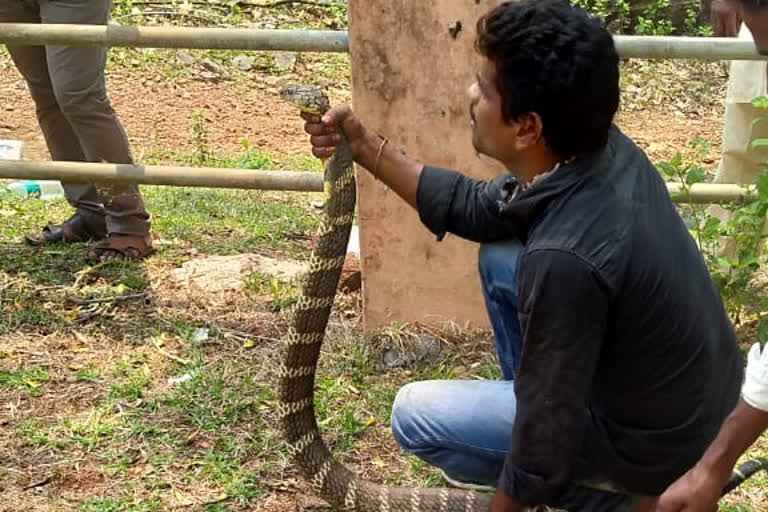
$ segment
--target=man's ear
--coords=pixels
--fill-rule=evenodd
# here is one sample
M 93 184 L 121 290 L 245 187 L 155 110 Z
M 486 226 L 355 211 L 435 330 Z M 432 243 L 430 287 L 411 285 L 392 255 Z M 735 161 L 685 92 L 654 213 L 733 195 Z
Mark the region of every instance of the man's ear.
M 515 139 L 516 150 L 521 151 L 538 144 L 542 140 L 543 124 L 540 116 L 534 112 L 528 112 L 520 115 L 513 121 L 517 128 Z

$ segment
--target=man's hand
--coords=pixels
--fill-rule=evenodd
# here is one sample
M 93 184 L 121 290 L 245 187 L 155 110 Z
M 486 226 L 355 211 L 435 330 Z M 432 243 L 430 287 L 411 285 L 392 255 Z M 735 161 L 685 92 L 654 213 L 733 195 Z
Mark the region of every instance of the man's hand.
M 660 498 L 654 512 L 716 512 L 719 498 L 725 482 L 711 472 L 703 469 L 699 466 L 695 466 L 670 486 Z
M 508 496 L 502 490 L 498 490 L 492 500 L 490 507 L 489 512 L 523 512 L 523 507 L 517 500 Z
M 741 23 L 741 18 L 738 9 L 731 4 L 726 0 L 712 0 L 710 10 L 711 20 L 713 27 L 715 37 L 734 37 L 738 35 Z
M 345 135 L 355 162 L 372 173 L 376 178 L 387 186 L 413 207 L 417 208 L 417 191 L 423 165 L 391 147 L 386 139 L 381 138 L 373 132 L 368 131 L 348 106 L 339 106 L 329 110 L 322 117 L 306 113 L 300 114 L 305 121 L 305 130 L 310 136 L 313 156 L 324 159 L 332 156 L 341 140 L 340 130 Z
M 311 135 L 310 140 L 313 155 L 319 158 L 328 158 L 333 155 L 340 140 L 339 129 L 340 126 L 346 136 L 353 154 L 358 155 L 366 135 L 366 130 L 347 105 L 331 109 L 321 117 L 307 113 L 301 113 L 301 117 L 305 120 L 305 131 Z

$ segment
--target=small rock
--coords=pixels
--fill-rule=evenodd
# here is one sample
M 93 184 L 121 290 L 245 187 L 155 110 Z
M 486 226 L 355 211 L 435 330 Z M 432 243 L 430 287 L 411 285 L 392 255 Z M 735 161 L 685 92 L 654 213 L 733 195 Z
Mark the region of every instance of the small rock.
M 178 377 L 169 377 L 168 380 L 168 384 L 173 385 L 189 381 L 194 377 L 191 373 L 187 373 Z
M 439 342 L 433 337 L 427 334 L 416 334 L 407 339 L 403 345 L 403 350 L 387 349 L 382 355 L 382 366 L 388 369 L 399 367 L 406 367 L 415 363 L 422 362 L 429 364 L 434 363 L 441 354 L 442 348 Z
M 199 64 L 208 71 L 214 73 L 221 75 L 225 74 L 225 71 L 220 65 L 209 59 L 203 59 Z
M 201 71 L 196 75 L 201 79 L 205 81 L 212 82 L 218 82 L 221 80 L 221 76 L 216 73 L 208 71 Z
M 306 271 L 306 263 L 283 259 L 279 260 L 256 254 L 238 254 L 240 255 L 214 256 L 189 260 L 171 272 L 172 278 L 180 285 L 194 288 L 210 293 L 226 291 L 237 291 L 243 288 L 245 278 L 254 271 L 274 276 L 285 281 L 290 282 Z
M 201 343 L 209 339 L 209 328 L 196 328 L 193 334 L 193 340 L 196 342 Z
M 292 52 L 278 52 L 274 57 L 274 62 L 276 67 L 282 71 L 288 71 L 293 69 L 296 63 L 297 59 L 296 53 Z
M 384 352 L 382 360 L 385 367 L 390 368 L 398 367 L 403 365 L 403 361 L 400 355 L 395 350 L 391 350 L 391 349 Z
M 236 67 L 242 71 L 248 71 L 252 69 L 255 60 L 253 57 L 243 54 L 239 54 L 232 58 L 232 64 Z
M 194 63 L 195 62 L 195 58 L 190 54 L 186 52 L 182 51 L 181 51 L 176 54 L 176 58 L 178 62 L 184 65 L 190 65 Z
M 434 361 L 438 358 L 442 351 L 442 347 L 438 340 L 427 334 L 419 334 L 417 337 L 423 351 L 420 359 L 425 359 L 430 361 Z
M 8 111 L 14 111 L 14 106 L 10 104 L 6 104 L 8 105 L 5 105 L 5 110 Z

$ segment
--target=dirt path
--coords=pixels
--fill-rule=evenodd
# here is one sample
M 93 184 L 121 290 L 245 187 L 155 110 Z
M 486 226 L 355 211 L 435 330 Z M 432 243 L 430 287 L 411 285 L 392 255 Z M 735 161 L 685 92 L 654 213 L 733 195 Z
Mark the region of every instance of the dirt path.
M 250 145 L 264 151 L 287 154 L 307 154 L 307 141 L 295 111 L 276 97 L 274 89 L 254 79 L 253 85 L 240 85 L 231 81 L 208 83 L 187 78 L 163 79 L 153 72 L 121 70 L 109 74 L 107 79 L 109 96 L 130 138 L 134 154 L 140 160 L 148 153 L 167 151 L 178 153 L 189 152 L 192 148 L 190 122 L 187 117 L 197 108 L 204 113 L 210 144 L 215 152 L 234 152 L 241 148 L 239 141 L 245 137 Z M 698 112 L 682 114 L 658 106 L 643 110 L 622 110 L 616 122 L 646 150 L 653 161 L 670 158 L 677 150 L 684 150 L 694 138 L 703 138 L 712 144 L 710 164 L 718 158 L 721 138 L 722 104 L 721 98 L 718 105 Z M 0 137 L 21 139 L 25 143 L 24 156 L 27 160 L 48 159 L 48 154 L 34 115 L 34 106 L 18 73 L 8 60 L 0 60 L 0 73 L 4 78 L 0 85 Z M 348 102 L 349 96 L 343 93 L 335 99 Z M 719 79 L 712 89 L 722 85 Z
M 197 108 L 204 113 L 210 146 L 217 152 L 233 152 L 243 149 L 239 141 L 245 137 L 251 146 L 267 152 L 299 154 L 307 151 L 307 141 L 301 129 L 301 121 L 291 107 L 277 98 L 274 91 L 265 91 L 262 84 L 255 82 L 252 88 L 238 85 L 230 81 L 207 83 L 186 78 L 160 79 L 155 73 L 139 71 L 121 71 L 107 75 L 107 84 L 109 97 L 128 134 L 135 157 L 140 160 L 149 152 L 170 151 L 176 153 L 190 152 L 193 148 L 191 126 L 188 116 Z M 0 60 L 0 75 L 4 77 L 0 85 L 0 138 L 21 139 L 24 143 L 24 160 L 48 160 L 49 156 L 34 113 L 34 105 L 28 94 L 24 81 L 8 60 Z

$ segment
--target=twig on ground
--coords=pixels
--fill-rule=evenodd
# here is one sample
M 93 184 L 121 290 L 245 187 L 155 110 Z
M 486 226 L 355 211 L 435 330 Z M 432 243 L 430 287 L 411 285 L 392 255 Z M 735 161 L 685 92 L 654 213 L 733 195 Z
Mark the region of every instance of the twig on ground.
M 138 294 L 131 294 L 115 296 L 100 297 L 88 299 L 81 299 L 74 297 L 68 297 L 65 299 L 69 302 L 80 305 L 97 304 L 109 302 L 126 302 L 126 301 L 142 299 L 147 297 L 147 293 L 142 293 Z
M 25 491 L 29 490 L 46 485 L 52 481 L 52 478 L 53 477 L 49 476 L 40 481 L 30 484 L 21 489 Z
M 281 342 L 283 340 L 276 338 L 252 334 L 227 328 L 217 327 L 216 329 L 220 331 L 226 335 L 236 338 L 248 340 L 256 340 L 277 342 Z
M 273 8 L 288 4 L 301 4 L 324 7 L 330 7 L 341 2 L 309 0 L 275 0 L 269 3 L 247 2 L 241 2 L 242 4 L 255 7 Z
M 101 307 L 94 310 L 76 318 L 74 322 L 79 324 L 104 313 L 104 308 Z
M 228 496 L 222 496 L 215 499 L 198 503 L 192 503 L 181 506 L 185 508 L 190 507 L 200 508 L 221 503 L 232 499 L 232 497 L 227 495 Z
M 156 338 L 154 341 L 154 345 L 158 352 L 162 355 L 168 358 L 186 366 L 192 363 L 190 361 L 174 355 L 161 348 Z
M 77 289 L 84 278 L 96 270 L 105 266 L 111 262 L 109 261 L 104 261 L 92 266 L 87 267 L 81 271 L 79 271 L 77 277 L 72 285 L 72 289 L 75 290 Z
M 218 8 L 234 6 L 243 7 L 261 7 L 270 8 L 288 4 L 302 4 L 325 7 L 340 4 L 345 5 L 347 1 L 319 0 L 275 0 L 271 2 L 248 1 L 242 0 L 235 2 L 230 2 L 226 4 L 212 4 L 206 1 L 192 1 L 187 3 L 193 5 L 201 5 Z M 169 1 L 153 0 L 133 0 L 132 5 L 167 5 L 172 3 Z

